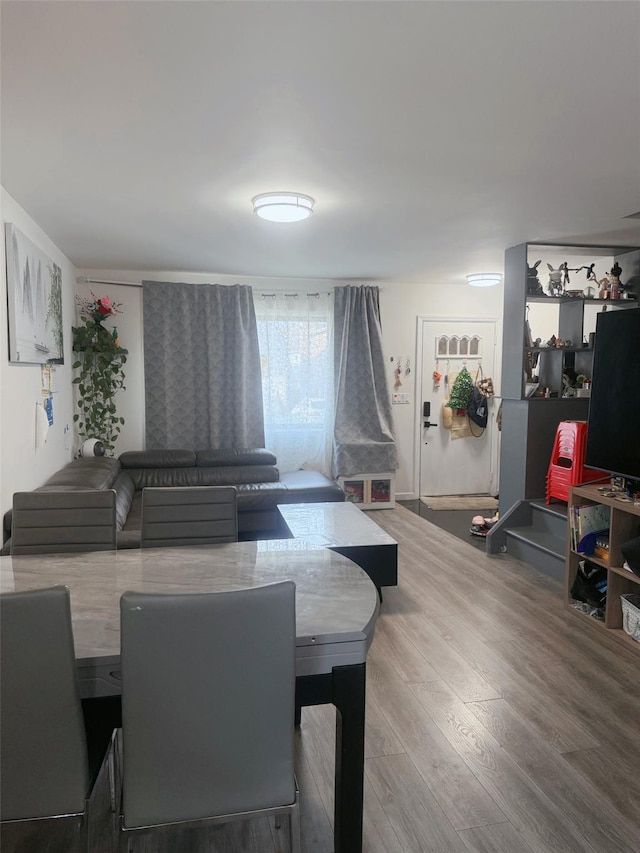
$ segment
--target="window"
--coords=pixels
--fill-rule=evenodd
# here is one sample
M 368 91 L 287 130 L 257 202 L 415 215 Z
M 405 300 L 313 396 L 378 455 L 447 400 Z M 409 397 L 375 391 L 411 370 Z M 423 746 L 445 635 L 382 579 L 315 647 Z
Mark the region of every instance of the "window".
M 261 362 L 266 447 L 276 455 L 281 472 L 311 468 L 330 474 L 330 468 L 333 428 L 332 294 L 266 294 L 254 293 Z

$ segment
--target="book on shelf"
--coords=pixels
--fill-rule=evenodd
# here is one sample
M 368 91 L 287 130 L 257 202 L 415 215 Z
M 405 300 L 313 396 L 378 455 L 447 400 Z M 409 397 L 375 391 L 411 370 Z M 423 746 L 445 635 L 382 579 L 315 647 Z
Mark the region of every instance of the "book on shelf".
M 595 534 L 595 542 L 593 551 L 593 555 L 597 557 L 605 562 L 609 562 L 609 530 L 598 533 Z
M 570 517 L 571 543 L 572 549 L 581 552 L 592 553 L 595 545 L 595 537 L 591 534 L 602 534 L 608 531 L 610 523 L 610 508 L 604 504 L 579 504 L 573 505 Z M 590 551 L 585 551 L 585 547 L 591 547 Z

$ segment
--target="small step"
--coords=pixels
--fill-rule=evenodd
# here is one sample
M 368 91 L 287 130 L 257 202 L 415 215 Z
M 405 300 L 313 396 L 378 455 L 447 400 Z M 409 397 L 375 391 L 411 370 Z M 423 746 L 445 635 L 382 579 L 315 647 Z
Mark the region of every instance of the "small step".
M 543 504 L 539 504 L 531 503 L 531 527 L 540 532 L 545 532 L 558 537 L 565 541 L 567 533 L 567 518 L 566 513 L 559 512 L 552 508 Z
M 520 540 L 524 540 L 530 542 L 538 548 L 551 554 L 559 556 L 564 560 L 565 556 L 566 543 L 564 538 L 554 535 L 543 530 L 538 530 L 531 526 L 526 527 L 515 527 L 507 530 L 507 535 Z
M 559 518 L 567 519 L 567 504 L 554 502 L 550 504 L 548 504 L 542 500 L 532 500 L 529 502 L 532 509 L 538 511 L 550 514 Z
M 523 561 L 560 581 L 564 580 L 565 568 L 565 539 L 545 531 L 539 531 L 531 527 L 510 528 L 506 530 L 507 545 L 507 553 Z

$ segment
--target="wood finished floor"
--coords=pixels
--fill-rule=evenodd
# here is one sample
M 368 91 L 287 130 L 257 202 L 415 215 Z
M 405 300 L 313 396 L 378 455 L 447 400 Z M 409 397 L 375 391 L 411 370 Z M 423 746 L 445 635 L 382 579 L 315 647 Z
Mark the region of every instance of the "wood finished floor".
M 368 660 L 364 833 L 365 853 L 635 853 L 640 846 L 640 657 L 563 610 L 561 584 L 504 554 L 490 557 L 402 507 L 369 513 L 399 544 L 399 586 L 384 590 L 384 601 Z M 298 777 L 301 793 L 302 853 L 328 853 L 333 850 L 331 827 L 335 714 L 331 705 L 304 709 L 298 739 Z M 167 833 L 160 843 L 137 844 L 135 849 L 163 853 L 273 853 L 287 850 L 286 822 L 279 831 L 265 820 L 218 827 L 207 832 Z M 95 850 L 106 850 L 104 798 L 92 832 Z

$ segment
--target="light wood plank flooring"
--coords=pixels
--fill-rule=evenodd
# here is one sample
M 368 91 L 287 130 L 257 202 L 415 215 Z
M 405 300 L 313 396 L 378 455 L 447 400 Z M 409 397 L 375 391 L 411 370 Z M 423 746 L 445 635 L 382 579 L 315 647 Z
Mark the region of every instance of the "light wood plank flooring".
M 559 583 L 504 554 L 490 557 L 403 508 L 368 513 L 399 543 L 399 586 L 384 590 L 384 601 L 369 658 L 364 831 L 366 853 L 637 853 L 640 849 L 640 657 L 564 611 Z M 331 823 L 333 790 L 334 711 L 331 705 L 304 709 L 298 739 L 298 776 L 301 792 L 303 853 L 329 853 L 332 849 Z M 137 846 L 144 851 L 204 853 L 273 853 L 287 850 L 286 823 L 279 831 L 266 820 L 197 833 L 167 834 L 162 842 Z M 99 815 L 92 832 L 95 849 L 108 850 Z

